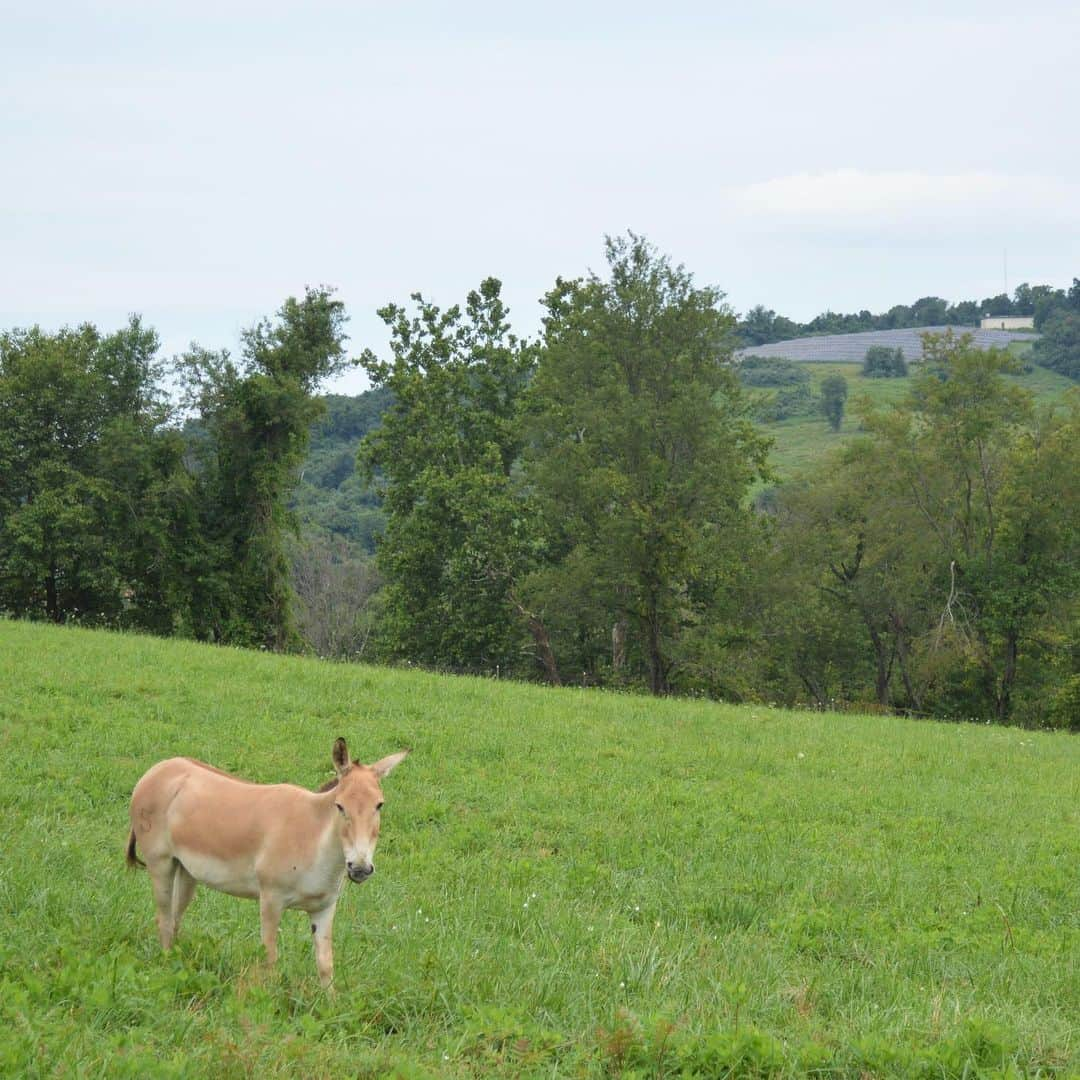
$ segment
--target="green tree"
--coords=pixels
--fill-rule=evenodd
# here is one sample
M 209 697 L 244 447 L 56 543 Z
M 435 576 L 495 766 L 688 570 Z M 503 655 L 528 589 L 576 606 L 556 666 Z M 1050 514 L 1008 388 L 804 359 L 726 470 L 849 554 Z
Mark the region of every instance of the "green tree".
M 191 553 L 191 568 L 197 579 L 192 609 L 192 630 L 197 636 L 219 641 L 281 649 L 298 647 L 301 639 L 296 626 L 287 545 L 288 534 L 295 531 L 295 518 L 287 506 L 308 446 L 311 428 L 325 407 L 314 395 L 319 383 L 345 366 L 344 305 L 326 288 L 306 289 L 303 299 L 288 298 L 273 321 L 264 320 L 245 332 L 239 364 L 225 352 L 216 353 L 195 347 L 183 358 L 190 404 L 198 408 L 200 437 L 191 450 L 199 460 L 200 547 Z
M 717 679 L 710 649 L 723 633 L 723 608 L 742 563 L 753 522 L 744 498 L 751 481 L 763 472 L 767 445 L 754 429 L 728 359 L 736 323 L 717 289 L 696 287 L 690 274 L 655 251 L 645 240 L 632 234 L 605 241 L 609 276 L 557 282 L 547 296 L 542 354 L 531 393 L 526 477 L 541 506 L 551 564 L 529 582 L 530 595 L 540 597 L 560 615 L 559 647 L 585 668 L 610 648 L 611 667 L 623 673 L 644 668 L 649 688 L 656 694 Z
M 843 420 L 845 405 L 848 394 L 848 386 L 846 378 L 841 375 L 829 375 L 823 379 L 820 388 L 820 396 L 821 410 L 833 432 L 839 431 Z
M 863 362 L 862 373 L 864 377 L 877 378 L 907 377 L 908 368 L 901 348 L 891 348 L 879 345 L 868 348 Z
M 799 325 L 783 316 L 778 316 L 776 312 L 761 305 L 757 305 L 748 311 L 738 326 L 739 337 L 744 345 L 749 346 L 785 340 L 798 336 L 801 331 Z
M 921 567 L 926 564 L 925 537 L 909 527 L 905 513 L 898 513 L 882 474 L 883 460 L 867 440 L 857 440 L 837 453 L 807 482 L 791 485 L 779 494 L 775 548 L 788 563 L 777 572 L 784 611 L 790 610 L 790 598 L 811 587 L 816 593 L 813 619 L 805 612 L 792 614 L 788 633 L 812 641 L 822 636 L 823 628 L 831 637 L 833 653 L 803 644 L 798 654 L 804 667 L 815 657 L 818 671 L 843 668 L 843 691 L 854 700 L 866 700 L 865 685 L 872 682 L 875 703 L 922 709 L 923 688 L 913 657 L 916 640 L 925 628 L 929 589 Z M 862 634 L 861 655 L 855 655 L 849 638 L 831 627 L 837 618 Z M 817 675 L 816 684 L 825 685 L 825 675 Z
M 386 581 L 382 642 L 391 655 L 430 665 L 472 669 L 513 669 L 519 662 L 522 625 L 532 633 L 536 659 L 553 682 L 559 678 L 541 621 L 523 606 L 514 585 L 536 554 L 530 507 L 515 480 L 514 468 L 522 447 L 520 402 L 535 363 L 535 347 L 511 334 L 499 281 L 490 277 L 468 295 L 464 310 L 456 305 L 444 311 L 414 293 L 415 313 L 392 303 L 379 312 L 391 333 L 389 361 L 367 351 L 360 360 L 375 387 L 389 390 L 393 400 L 380 425 L 361 445 L 360 461 L 369 479 L 378 481 L 388 524 L 378 549 L 378 563 Z
M 1046 319 L 1042 329 L 1042 336 L 1035 344 L 1032 351 L 1032 358 L 1035 363 L 1073 379 L 1080 380 L 1080 311 L 1057 310 Z
M 161 387 L 157 335 L 134 317 L 125 328 L 105 336 L 90 324 L 49 334 L 36 327 L 0 335 L 0 608 L 21 616 L 93 624 L 132 625 L 169 633 L 184 592 L 175 557 L 194 515 L 190 485 L 182 464 L 183 443 L 168 425 L 169 413 Z
M 950 334 L 924 336 L 924 362 L 907 401 L 885 412 L 870 409 L 862 419 L 875 444 L 879 496 L 893 500 L 895 521 L 910 520 L 908 532 L 928 543 L 923 572 L 933 580 L 938 614 L 922 643 L 926 668 L 937 673 L 939 706 L 951 711 L 976 715 L 988 709 L 999 722 L 1010 718 L 1022 661 L 1036 649 L 1042 621 L 1074 580 L 1076 485 L 1062 470 L 1075 434 L 1075 419 L 1063 424 L 1048 417 L 1032 428 L 1031 395 L 1001 377 L 1017 370 L 1019 362 L 1004 351 L 974 349 L 969 337 Z

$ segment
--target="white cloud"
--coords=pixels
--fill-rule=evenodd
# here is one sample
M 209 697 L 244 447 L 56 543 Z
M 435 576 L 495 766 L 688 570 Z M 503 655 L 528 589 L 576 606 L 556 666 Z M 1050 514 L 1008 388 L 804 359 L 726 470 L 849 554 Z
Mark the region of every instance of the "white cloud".
M 1026 227 L 1080 225 L 1080 187 L 1055 177 L 979 171 L 943 174 L 912 170 L 872 171 L 844 168 L 816 173 L 803 172 L 747 184 L 729 191 L 730 202 L 742 218 L 764 227 L 873 231 L 943 226 L 964 229 L 986 225 L 1022 222 Z

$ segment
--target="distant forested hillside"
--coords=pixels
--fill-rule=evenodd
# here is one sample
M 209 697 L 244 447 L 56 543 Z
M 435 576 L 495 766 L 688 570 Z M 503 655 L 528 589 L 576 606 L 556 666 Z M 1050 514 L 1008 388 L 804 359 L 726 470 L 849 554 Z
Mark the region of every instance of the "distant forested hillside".
M 325 414 L 312 429 L 310 449 L 294 496 L 293 505 L 305 532 L 329 534 L 345 538 L 370 555 L 384 521 L 378 498 L 356 469 L 357 448 L 364 436 L 378 426 L 393 398 L 387 390 L 370 390 L 357 396 L 329 395 L 322 398 L 326 408 Z

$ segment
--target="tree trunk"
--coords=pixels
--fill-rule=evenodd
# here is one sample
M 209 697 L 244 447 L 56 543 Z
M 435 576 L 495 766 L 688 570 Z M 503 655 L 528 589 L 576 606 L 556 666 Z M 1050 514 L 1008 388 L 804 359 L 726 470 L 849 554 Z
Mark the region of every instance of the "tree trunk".
M 1018 641 L 1019 635 L 1015 628 L 1011 628 L 1008 632 L 1006 638 L 1006 647 L 1004 668 L 996 697 L 996 719 L 1003 723 L 1007 721 L 1011 710 L 1011 693 L 1016 677 L 1018 653 Z
M 626 655 L 627 622 L 625 618 L 621 618 L 614 625 L 612 629 L 612 667 L 614 672 L 620 672 L 625 665 Z
M 536 646 L 538 658 L 544 668 L 548 682 L 554 686 L 561 686 L 562 682 L 548 633 L 541 619 L 525 607 L 511 589 L 507 595 L 515 610 L 524 620 Z
M 882 706 L 888 706 L 888 696 L 892 670 L 892 656 L 886 664 L 886 651 L 885 644 L 880 634 L 867 618 L 866 620 L 867 627 L 874 651 L 876 664 L 875 690 L 878 704 Z
M 654 611 L 646 621 L 647 651 L 650 680 L 650 690 L 654 695 L 659 696 L 665 695 L 669 689 L 666 676 L 666 667 L 661 646 L 659 625 Z
M 56 581 L 56 566 L 52 565 L 48 574 L 45 579 L 46 603 L 46 612 L 49 619 L 56 623 L 60 623 L 62 619 L 59 607 L 58 592 Z
M 902 620 L 893 613 L 890 618 L 893 625 L 897 659 L 903 684 L 909 701 L 916 710 L 921 709 L 921 696 L 916 692 L 908 665 L 907 645 L 904 626 Z

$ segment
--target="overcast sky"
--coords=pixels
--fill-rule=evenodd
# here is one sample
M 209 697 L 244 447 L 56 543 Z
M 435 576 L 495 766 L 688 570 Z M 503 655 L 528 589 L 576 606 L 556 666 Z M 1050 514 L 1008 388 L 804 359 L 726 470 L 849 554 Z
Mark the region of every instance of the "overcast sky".
M 1066 285 L 1080 273 L 1080 6 L 1073 3 L 716 3 L 555 0 L 532 4 L 469 2 L 166 2 L 29 3 L 0 1 L 0 327 L 92 321 L 111 329 L 136 310 L 159 330 L 168 353 L 199 343 L 235 349 L 239 330 L 309 283 L 336 285 L 350 310 L 351 350 L 386 347 L 376 307 L 417 290 L 447 306 L 489 274 L 502 278 L 516 328 L 530 334 L 539 324 L 539 298 L 556 278 L 603 268 L 602 235 L 633 228 L 727 295 L 738 312 L 759 302 L 800 320 L 824 310 L 878 310 L 931 293 L 956 301 L 1001 292 L 1006 248 L 1009 281 Z M 364 386 L 356 372 L 336 385 L 347 392 Z

